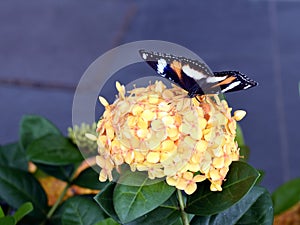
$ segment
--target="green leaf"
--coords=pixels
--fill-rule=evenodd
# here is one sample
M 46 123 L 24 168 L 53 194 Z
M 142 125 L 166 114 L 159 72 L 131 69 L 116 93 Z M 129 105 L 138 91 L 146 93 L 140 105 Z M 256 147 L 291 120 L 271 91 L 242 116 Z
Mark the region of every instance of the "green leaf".
M 167 201 L 162 204 L 157 208 L 150 212 L 127 224 L 125 225 L 141 225 L 139 224 L 148 225 L 157 225 L 155 224 L 164 225 L 169 225 L 174 223 L 181 218 L 179 209 L 178 204 L 178 202 L 176 194 L 173 194 Z
M 192 220 L 191 220 L 189 225 L 213 225 L 214 223 L 214 216 L 194 216 Z
M 117 184 L 114 190 L 113 197 L 114 207 L 116 212 L 122 223 L 127 223 L 151 211 L 156 208 L 168 199 L 172 194 L 175 190 L 175 188 L 168 185 L 165 181 L 161 181 L 148 185 L 147 186 L 147 182 L 149 182 L 149 178 L 145 177 L 143 181 L 140 185 L 136 186 L 122 185 L 124 184 Z M 138 177 L 139 172 L 131 172 L 131 176 L 127 176 L 126 179 L 131 180 L 135 180 L 135 177 Z M 121 183 L 125 182 L 124 178 Z
M 5 215 L 2 209 L 1 204 L 0 206 L 0 218 L 5 216 Z
M 79 162 L 83 160 L 82 156 L 78 148 L 73 144 L 71 140 L 60 135 L 47 135 L 35 140 L 28 146 L 27 150 L 27 154 L 30 160 L 34 162 L 49 165 L 66 165 Z
M 239 147 L 241 146 L 245 146 L 245 144 L 243 132 L 241 126 L 240 127 L 239 123 L 237 123 L 236 134 L 235 140 L 237 141 Z
M 17 210 L 13 216 L 15 218 L 16 222 L 20 221 L 22 218 L 33 210 L 33 206 L 31 202 L 27 202 L 23 204 L 17 209 Z
M 36 166 L 44 172 L 51 176 L 55 177 L 59 179 L 67 182 L 70 183 L 72 178 L 73 172 L 74 174 L 75 167 L 72 163 L 71 165 L 57 166 L 46 165 L 39 163 L 35 163 Z
M 113 195 L 116 184 L 117 183 L 111 182 L 104 187 L 102 191 L 95 196 L 94 199 L 99 205 L 104 212 L 111 217 L 116 221 L 120 223 L 121 223 L 120 220 L 117 215 L 114 208 Z
M 111 218 L 107 218 L 107 219 L 101 221 L 94 224 L 95 225 L 120 225 L 120 224 Z
M 64 205 L 63 211 L 62 214 L 62 224 L 65 225 L 93 225 L 97 222 L 105 219 L 106 217 L 105 213 L 100 209 L 96 202 L 93 201 L 93 199 L 87 197 L 79 196 L 74 196 L 76 197 L 69 198 Z
M 272 199 L 274 204 L 274 211 L 275 215 L 277 215 L 285 211 L 293 206 L 300 201 L 300 178 L 296 178 L 284 184 L 275 190 L 272 195 Z
M 36 139 L 46 135 L 53 134 L 59 135 L 61 134 L 59 130 L 52 123 L 46 119 L 42 117 L 34 115 L 27 115 L 22 117 L 21 121 L 20 130 L 20 138 L 21 146 L 25 149 L 27 148 L 30 143 Z
M 240 200 L 248 191 L 252 188 L 259 176 L 259 172 L 246 163 L 237 161 L 232 163 L 231 165 L 225 181 L 222 187 L 224 189 L 220 192 L 214 192 L 210 191 L 210 181 L 205 181 L 198 184 L 196 192 L 187 198 L 187 203 L 186 212 L 197 215 L 204 216 L 212 215 L 220 212 L 230 207 Z
M 0 146 L 0 165 L 19 169 L 26 171 L 28 170 L 28 160 L 26 159 L 26 155 L 24 151 L 20 147 L 18 142 L 14 143 L 13 143 L 2 146 Z
M 90 167 L 81 172 L 78 176 L 73 182 L 73 184 L 83 187 L 91 189 L 100 190 L 104 188 L 108 183 L 109 182 L 100 182 L 99 179 L 99 172 L 96 171 L 96 168 Z
M 0 218 L 0 224 L 3 225 L 15 225 L 16 223 L 15 219 L 13 218 L 15 217 L 10 216 L 7 216 Z
M 132 172 L 129 167 L 130 166 L 123 166 L 121 168 L 119 176 L 117 180 L 117 183 L 129 186 L 139 186 L 143 185 L 145 186 L 154 184 L 165 180 L 163 179 L 148 179 L 148 173 L 146 172 L 139 172 L 141 171 Z
M 202 217 L 196 215 L 192 220 L 190 224 L 193 225 L 199 224 L 204 225 L 210 225 L 227 224 L 225 225 L 251 224 L 272 225 L 273 221 L 273 211 L 271 197 L 269 193 L 264 188 L 260 187 L 253 187 L 248 194 L 244 196 L 241 200 L 229 208 L 215 215 Z
M 178 218 L 175 222 L 170 225 L 183 225 L 182 220 L 181 218 Z
M 241 225 L 248 224 L 249 224 L 272 225 L 273 223 L 274 216 L 273 211 L 273 206 L 271 197 L 270 193 L 268 193 L 266 189 L 261 187 L 254 187 L 252 193 L 250 192 L 250 194 L 251 195 L 245 197 L 247 198 L 243 201 L 248 203 L 253 202 L 253 203 L 250 208 L 237 223 Z M 253 200 L 253 196 L 255 195 L 255 192 L 258 193 L 260 192 L 262 194 L 256 200 L 254 203 Z M 253 195 L 252 197 L 251 194 Z
M 255 184 L 255 185 L 259 185 L 262 181 L 265 176 L 265 171 L 260 169 L 257 169 L 260 175 Z
M 46 211 L 48 210 L 47 201 L 47 197 L 39 182 L 35 178 L 32 174 L 17 169 L 0 166 L 0 194 L 1 198 L 11 206 L 15 208 L 19 208 L 23 203 L 28 202 L 32 202 L 34 209 L 30 215 L 34 215 L 38 219 L 44 219 L 46 215 Z
M 247 162 L 249 158 L 250 152 L 250 150 L 248 146 L 242 145 L 244 146 L 239 146 L 240 150 L 240 161 Z
M 237 124 L 236 133 L 235 141 L 236 140 L 240 149 L 240 157 L 241 155 L 240 161 L 242 161 L 247 162 L 249 158 L 250 152 L 250 150 L 248 146 L 246 146 L 244 139 L 244 137 L 241 126 L 240 126 L 238 122 Z

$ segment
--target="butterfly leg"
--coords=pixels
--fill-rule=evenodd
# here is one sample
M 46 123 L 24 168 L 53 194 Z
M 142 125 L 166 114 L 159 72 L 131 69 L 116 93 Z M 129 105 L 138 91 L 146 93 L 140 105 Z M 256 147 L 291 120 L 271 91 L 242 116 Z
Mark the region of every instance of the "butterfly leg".
M 198 97 L 199 96 L 195 96 L 195 98 L 200 104 L 201 102 Z

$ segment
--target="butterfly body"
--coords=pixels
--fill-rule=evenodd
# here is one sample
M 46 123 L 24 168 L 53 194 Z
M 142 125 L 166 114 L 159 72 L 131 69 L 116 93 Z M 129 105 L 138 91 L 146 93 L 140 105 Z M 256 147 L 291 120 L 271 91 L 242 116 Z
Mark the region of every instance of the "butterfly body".
M 228 71 L 216 72 L 212 73 L 206 64 L 201 62 L 183 57 L 178 57 L 173 55 L 153 52 L 148 52 L 144 50 L 140 50 L 139 52 L 142 58 L 161 76 L 168 79 L 182 88 L 188 92 L 188 96 L 192 98 L 199 95 L 224 93 L 248 89 L 257 85 L 257 82 L 249 78 L 245 75 L 237 71 Z

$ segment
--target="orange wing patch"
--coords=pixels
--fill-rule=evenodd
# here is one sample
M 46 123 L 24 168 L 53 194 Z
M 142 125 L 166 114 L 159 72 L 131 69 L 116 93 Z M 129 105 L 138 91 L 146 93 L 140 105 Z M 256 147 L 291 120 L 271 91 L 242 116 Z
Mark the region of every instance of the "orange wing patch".
M 182 66 L 181 62 L 174 60 L 170 65 L 171 68 L 175 71 L 178 76 L 179 80 L 182 81 L 182 76 L 181 72 L 182 70 Z
M 223 81 L 212 86 L 213 88 L 216 87 L 226 84 L 228 84 L 237 79 L 235 78 L 237 77 L 232 76 L 230 77 L 229 77 L 224 80 Z

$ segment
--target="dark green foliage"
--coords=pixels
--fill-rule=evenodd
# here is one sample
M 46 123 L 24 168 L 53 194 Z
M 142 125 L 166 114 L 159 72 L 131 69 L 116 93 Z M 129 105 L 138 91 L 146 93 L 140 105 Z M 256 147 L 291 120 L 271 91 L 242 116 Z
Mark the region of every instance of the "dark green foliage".
M 0 224 L 11 225 L 19 224 L 24 225 L 114 225 L 120 224 L 135 225 L 143 224 L 148 225 L 183 225 L 184 214 L 191 224 L 204 224 L 208 225 L 219 224 L 272 224 L 273 218 L 273 211 L 271 198 L 268 192 L 263 188 L 256 186 L 259 175 L 258 171 L 245 162 L 233 162 L 222 188 L 222 192 L 210 192 L 210 182 L 206 181 L 199 183 L 196 192 L 189 196 L 182 195 L 183 202 L 179 202 L 177 193 L 175 188 L 168 185 L 164 179 L 150 180 L 145 173 L 137 172 L 133 173 L 125 169 L 121 174 L 116 183 L 112 182 L 99 182 L 99 167 L 89 167 L 75 177 L 75 173 L 78 167 L 84 160 L 79 150 L 71 140 L 63 136 L 59 130 L 50 122 L 44 118 L 37 116 L 23 116 L 20 127 L 20 141 L 0 147 L 0 201 L 6 206 L 0 209 Z M 299 196 L 299 179 L 294 181 L 279 189 L 272 195 L 276 213 L 283 211 L 299 201 L 295 196 Z M 38 181 L 39 175 L 46 176 L 53 176 L 66 182 L 66 186 L 55 206 L 49 206 L 46 193 Z M 63 201 L 67 188 L 74 184 L 86 188 L 100 190 L 96 196 L 78 195 Z M 237 141 L 246 162 L 250 150 L 245 145 L 241 129 L 238 127 Z M 34 162 L 37 167 L 37 172 L 33 174 L 28 172 L 28 161 Z M 281 199 L 282 194 L 287 199 Z M 184 204 L 185 208 L 179 206 Z

